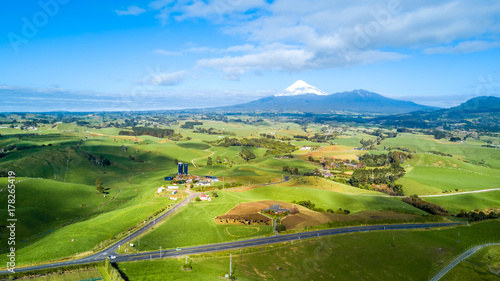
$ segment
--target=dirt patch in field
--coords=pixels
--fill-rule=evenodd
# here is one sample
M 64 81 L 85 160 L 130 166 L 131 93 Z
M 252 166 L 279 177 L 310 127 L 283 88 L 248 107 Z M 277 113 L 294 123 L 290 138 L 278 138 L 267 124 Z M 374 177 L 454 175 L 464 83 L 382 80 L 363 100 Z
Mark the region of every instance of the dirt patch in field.
M 315 151 L 322 152 L 326 152 L 324 153 L 331 152 L 342 152 L 351 151 L 355 148 L 353 147 L 341 145 L 334 145 L 330 146 L 325 146 Z
M 352 221 L 359 220 L 368 221 L 373 220 L 406 219 L 411 219 L 419 217 L 418 215 L 400 213 L 385 211 L 370 211 L 347 215 L 324 212 L 317 212 L 295 204 L 271 200 L 257 202 L 241 203 L 236 206 L 223 215 L 214 218 L 215 224 L 248 225 L 272 225 L 272 219 L 260 213 L 261 210 L 268 208 L 274 204 L 278 204 L 283 208 L 291 210 L 295 208 L 298 210 L 298 213 L 289 215 L 281 220 L 281 224 L 285 225 L 287 229 L 300 229 L 309 227 L 322 225 L 330 221 Z
M 300 158 L 304 159 L 305 157 L 306 159 L 310 156 L 315 157 L 313 158 L 328 157 L 333 159 L 350 160 L 357 160 L 358 155 L 366 153 L 366 151 L 354 150 L 354 147 L 347 146 L 341 145 L 334 145 L 332 146 L 328 146 L 322 147 L 316 150 L 300 155 Z
M 324 224 L 332 220 L 334 214 L 329 213 L 317 212 L 310 210 L 306 208 L 301 208 L 297 214 L 289 215 L 280 221 L 281 223 L 286 226 L 286 229 L 291 229 L 302 228 L 312 226 L 316 226 Z
M 272 225 L 272 219 L 260 213 L 260 211 L 269 207 L 274 204 L 279 204 L 283 208 L 291 209 L 294 205 L 294 204 L 277 201 L 269 200 L 264 201 L 252 202 L 245 203 L 241 203 L 236 206 L 227 212 L 223 215 L 215 217 L 214 220 L 216 224 L 258 225 Z
M 346 215 L 312 211 L 306 208 L 300 209 L 298 214 L 290 215 L 281 220 L 281 223 L 285 225 L 289 229 L 299 229 L 307 227 L 322 225 L 330 221 L 341 221 L 370 220 L 406 219 L 418 218 L 417 215 L 399 213 L 382 211 L 371 211 L 363 212 L 351 215 Z

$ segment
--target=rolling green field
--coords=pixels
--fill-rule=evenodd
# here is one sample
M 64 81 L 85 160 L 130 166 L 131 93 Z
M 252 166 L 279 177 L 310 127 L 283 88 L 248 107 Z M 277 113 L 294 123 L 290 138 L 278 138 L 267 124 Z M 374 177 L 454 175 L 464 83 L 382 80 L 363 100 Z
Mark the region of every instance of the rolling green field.
M 500 228 L 500 220 L 472 224 L 470 227 L 464 226 L 438 229 L 420 230 L 386 231 L 350 234 L 311 239 L 269 246 L 244 249 L 240 256 L 240 250 L 231 250 L 235 276 L 240 280 L 429 280 L 447 264 L 471 246 L 500 240 L 497 233 Z M 185 258 L 125 263 L 119 263 L 118 267 L 131 281 L 140 280 L 201 280 L 214 279 L 229 271 L 229 251 L 221 253 L 189 256 L 189 261 L 193 268 L 192 272 L 180 270 Z M 460 231 L 460 241 L 456 239 Z
M 500 268 L 500 246 L 490 246 L 480 250 L 470 257 L 460 263 L 446 274 L 441 280 L 451 281 L 454 280 L 499 280 Z
M 498 191 L 493 191 L 485 193 L 465 194 L 461 194 L 450 196 L 433 197 L 425 198 L 425 202 L 426 201 L 440 205 L 446 208 L 449 212 L 456 213 L 460 212 L 461 210 L 470 211 L 477 209 L 479 210 L 492 209 L 500 209 L 500 190 Z
M 118 135 L 121 130 L 132 132 L 131 127 L 97 129 L 90 126 L 103 125 L 102 120 L 94 116 L 87 116 L 88 126 L 78 126 L 74 122 L 39 125 L 39 135 L 17 129 L 1 129 L 0 148 L 16 145 L 16 149 L 7 151 L 0 159 L 0 171 L 14 170 L 17 175 L 16 204 L 18 221 L 17 228 L 17 264 L 24 265 L 90 254 L 122 236 L 171 202 L 168 198 L 155 195 L 155 188 L 165 184 L 164 177 L 173 175 L 177 170 L 174 160 L 189 164 L 190 175 L 213 175 L 227 183 L 241 183 L 245 191 L 218 191 L 219 197 L 210 202 L 193 202 L 163 223 L 140 238 L 140 251 L 153 250 L 225 242 L 272 234 L 272 226 L 216 225 L 212 218 L 225 213 L 239 203 L 272 200 L 287 202 L 309 200 L 318 208 L 350 210 L 353 214 L 366 211 L 387 210 L 423 215 L 427 213 L 402 202 L 400 198 L 381 197 L 382 193 L 358 188 L 318 177 L 295 176 L 288 182 L 251 189 L 253 186 L 280 181 L 291 174 L 283 172 L 283 165 L 298 169 L 300 174 L 313 171 L 322 165 L 307 162 L 306 156 L 287 159 L 265 154 L 268 149 L 261 147 L 216 147 L 213 141 L 228 137 L 260 138 L 262 134 L 270 134 L 278 138 L 291 138 L 295 135 L 311 137 L 329 127 L 323 124 L 301 124 L 233 115 L 230 119 L 241 119 L 250 123 L 203 120 L 203 125 L 194 127 L 211 128 L 229 133 L 225 135 L 209 135 L 181 128 L 188 117 L 166 116 L 170 126 L 163 125 L 159 127 L 173 129 L 183 137 L 172 139 L 149 136 L 130 136 Z M 471 139 L 464 143 L 454 143 L 419 134 L 400 134 L 395 138 L 387 138 L 370 154 L 384 153 L 383 146 L 402 146 L 417 150 L 414 158 L 404 163 L 407 174 L 399 180 L 406 195 L 440 194 L 447 190 L 468 191 L 500 187 L 500 154 L 497 149 L 481 147 L 485 142 Z M 500 191 L 429 198 L 425 200 L 445 207 L 452 212 L 500 208 Z M 305 145 L 326 146 L 332 143 L 352 147 L 360 147 L 360 140 L 377 138 L 363 132 L 363 127 L 344 127 L 343 136 L 324 143 L 307 140 L 285 140 L 298 147 Z M 260 264 L 258 270 L 250 274 L 252 263 L 258 264 L 257 254 L 248 254 L 247 265 L 249 281 L 271 276 L 272 269 Z M 190 280 L 203 279 L 203 274 L 212 274 L 220 262 L 212 261 L 204 270 L 191 272 Z M 0 200 L 7 201 L 6 179 L 0 177 Z M 250 150 L 257 157 L 247 162 L 239 154 L 243 148 Z M 109 166 L 99 165 L 91 161 L 92 157 L 101 157 L 111 161 Z M 99 194 L 96 189 L 96 179 L 101 180 L 107 194 Z M 209 155 L 215 163 L 217 157 L 228 163 L 206 166 Z M 428 154 L 429 149 L 452 154 L 452 157 Z M 0 219 L 6 221 L 6 209 L 2 204 Z M 305 255 L 312 255 L 309 248 L 297 249 Z M 165 262 L 165 266 L 180 267 L 177 263 Z M 0 262 L 5 264 L 6 256 L 1 254 Z M 487 137 L 486 139 L 497 142 L 499 138 Z M 107 122 L 124 120 L 109 118 Z M 6 232 L 1 232 L 0 238 L 5 238 Z M 220 181 L 213 189 L 222 186 Z M 145 124 L 144 120 L 138 120 L 139 124 Z
M 163 249 L 188 246 L 217 243 L 264 235 L 272 233 L 272 226 L 262 226 L 254 227 L 230 225 L 216 225 L 213 218 L 217 216 L 225 213 L 238 204 L 238 199 L 228 193 L 218 191 L 219 197 L 215 198 L 212 202 L 196 202 L 190 203 L 188 207 L 183 208 L 180 212 L 141 238 L 140 247 L 140 251 L 158 249 L 161 245 Z
M 16 216 L 18 220 L 16 227 L 18 234 L 16 237 L 19 241 L 25 241 L 34 240 L 76 220 L 79 218 L 84 218 L 98 212 L 99 208 L 104 206 L 105 203 L 109 202 L 109 198 L 105 198 L 96 191 L 95 187 L 80 184 L 68 183 L 63 183 L 53 180 L 21 178 L 16 178 L 16 197 L 17 201 L 14 205 L 16 208 Z M 5 222 L 8 218 L 7 205 L 3 203 L 0 214 L 0 220 Z M 4 188 L 0 193 L 0 198 L 1 202 L 7 202 L 8 189 Z M 7 178 L 0 178 L 0 186 L 7 187 Z M 2 232 L 2 238 L 5 239 L 7 233 Z
M 453 193 L 480 190 L 500 188 L 500 174 L 497 169 L 490 168 L 467 163 L 455 158 L 424 153 L 416 154 L 414 158 L 404 164 L 409 165 L 407 174 L 396 182 L 403 184 L 403 189 L 406 195 L 413 195 L 411 194 L 424 195 L 443 194 L 444 190 Z M 491 191 L 493 192 L 469 194 L 458 194 L 451 196 L 433 197 L 425 198 L 425 200 L 445 207 L 449 211 L 456 213 L 463 209 L 468 211 L 476 209 L 482 210 L 487 209 L 496 209 L 500 208 L 500 191 Z
M 496 169 L 500 169 L 500 150 L 491 148 L 481 147 L 484 142 L 468 139 L 466 143 L 459 143 L 451 142 L 445 139 L 437 140 L 432 136 L 417 134 L 402 133 L 395 138 L 386 138 L 381 144 L 381 146 L 390 147 L 394 147 L 401 146 L 416 150 L 418 153 L 430 151 L 437 151 L 453 155 L 470 161 L 473 163 L 478 163 L 484 160 L 486 166 Z
M 274 186 L 270 185 L 257 188 L 242 192 L 218 191 L 219 197 L 210 202 L 202 202 L 192 203 L 167 221 L 141 238 L 141 250 L 154 250 L 160 248 L 172 248 L 217 243 L 253 237 L 271 233 L 271 227 L 259 226 L 259 231 L 245 226 L 234 226 L 228 231 L 228 226 L 215 224 L 213 218 L 217 216 L 222 215 L 239 203 L 272 200 L 287 202 L 306 200 L 310 200 L 315 203 L 317 207 L 325 209 L 348 209 L 353 213 L 372 210 L 397 210 L 419 214 L 425 214 L 424 212 L 404 203 L 398 198 L 349 195 L 325 190 L 301 187 Z M 241 235 L 235 236 L 230 234 L 235 233 L 235 227 Z

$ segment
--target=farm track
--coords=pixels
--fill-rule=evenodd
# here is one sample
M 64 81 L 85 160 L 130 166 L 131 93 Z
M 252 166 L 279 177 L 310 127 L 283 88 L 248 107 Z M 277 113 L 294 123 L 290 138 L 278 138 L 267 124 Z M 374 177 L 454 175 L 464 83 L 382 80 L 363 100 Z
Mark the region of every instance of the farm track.
M 452 193 L 441 194 L 427 195 L 419 195 L 419 197 L 424 198 L 440 197 L 447 196 L 452 196 L 465 194 L 482 193 L 496 191 L 500 191 L 500 188 L 495 188 L 491 189 L 486 189 L 480 190 L 468 191 Z M 377 197 L 398 198 L 404 198 L 409 196 L 399 196 L 381 195 L 361 194 L 354 194 L 352 195 L 358 196 Z
M 211 154 L 205 157 L 201 157 L 197 158 L 191 160 L 191 164 L 192 163 L 194 167 L 197 167 L 194 162 L 194 160 L 198 160 L 199 159 L 211 157 L 215 152 L 212 152 Z M 207 150 L 203 150 L 205 151 L 209 152 Z

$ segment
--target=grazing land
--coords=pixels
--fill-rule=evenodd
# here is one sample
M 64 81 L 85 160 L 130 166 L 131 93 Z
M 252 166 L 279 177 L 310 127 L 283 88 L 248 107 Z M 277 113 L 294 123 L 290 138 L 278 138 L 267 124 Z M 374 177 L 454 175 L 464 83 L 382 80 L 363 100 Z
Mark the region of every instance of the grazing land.
M 343 280 L 430 280 L 439 270 L 472 245 L 490 242 L 500 226 L 499 220 L 464 226 L 434 230 L 374 232 L 349 234 L 318 239 L 310 239 L 262 247 L 232 251 L 233 271 L 239 280 L 321 280 L 337 278 Z M 180 268 L 186 259 L 168 259 L 144 262 L 119 263 L 118 267 L 131 280 L 143 280 L 145 274 L 158 281 L 165 272 L 169 272 L 169 278 L 177 280 L 203 280 L 220 276 L 229 271 L 229 251 L 210 254 L 189 256 L 188 263 L 192 265 L 192 271 L 184 271 Z M 484 267 L 486 262 L 495 266 L 497 261 L 489 262 L 485 250 L 478 253 L 481 261 L 476 262 Z M 497 250 L 493 249 L 489 253 L 498 257 Z M 460 232 L 460 241 L 457 241 L 457 232 Z M 478 276 L 473 272 L 466 276 Z M 495 273 L 489 273 L 492 279 Z
M 282 279 L 292 275 L 292 268 L 301 268 L 308 279 L 385 279 L 408 279 L 417 269 L 404 262 L 398 249 L 411 249 L 416 259 L 429 268 L 415 275 L 415 281 L 428 278 L 461 250 L 478 242 L 495 240 L 490 228 L 497 227 L 500 210 L 500 191 L 486 191 L 500 187 L 500 155 L 494 145 L 500 144 L 500 136 L 489 132 L 472 132 L 466 142 L 449 141 L 457 132 L 447 131 L 449 137 L 437 139 L 427 129 L 401 133 L 396 129 L 364 124 L 344 125 L 306 122 L 297 116 L 278 117 L 251 115 L 243 116 L 168 114 L 133 118 L 116 113 L 90 115 L 68 120 L 41 114 L 10 115 L 21 128 L 24 123 L 44 118 L 62 121 L 37 124 L 37 129 L 0 129 L 0 200 L 7 201 L 8 171 L 15 171 L 17 228 L 16 259 L 18 267 L 87 257 L 106 248 L 151 222 L 189 196 L 194 199 L 144 233 L 131 239 L 132 246 L 123 244 L 117 254 L 139 253 L 234 241 L 350 225 L 446 221 L 471 222 L 472 226 L 437 230 L 367 233 L 245 249 L 237 263 L 236 274 L 240 280 Z M 224 272 L 226 255 L 192 256 L 193 270 L 177 272 L 183 263 L 180 259 L 118 264 L 119 269 L 132 280 L 141 280 L 141 268 L 151 268 L 148 280 L 161 279 L 156 267 L 168 269 L 176 280 L 203 280 L 205 276 L 218 276 Z M 346 273 L 355 264 L 346 260 L 369 263 L 378 251 L 397 261 L 384 271 L 381 265 L 390 261 L 378 261 L 365 268 Z M 283 214 L 261 213 L 275 203 L 292 212 Z M 314 256 L 319 244 L 332 251 L 340 255 Z M 460 243 L 452 246 L 448 240 L 455 231 L 460 232 Z M 311 263 L 304 272 L 299 256 L 309 256 Z M 6 265 L 8 248 L 2 245 L 0 262 Z M 178 163 L 188 164 L 189 173 L 178 174 Z M 345 266 L 335 269 L 325 267 L 327 263 L 340 264 L 343 259 Z M 7 221 L 7 208 L 2 206 L 1 221 Z M 281 258 L 263 264 L 260 259 L 269 260 L 272 254 Z M 362 243 L 348 251 L 350 243 Z M 391 244 L 392 234 L 401 239 Z M 1 231 L 1 239 L 7 238 L 8 232 Z

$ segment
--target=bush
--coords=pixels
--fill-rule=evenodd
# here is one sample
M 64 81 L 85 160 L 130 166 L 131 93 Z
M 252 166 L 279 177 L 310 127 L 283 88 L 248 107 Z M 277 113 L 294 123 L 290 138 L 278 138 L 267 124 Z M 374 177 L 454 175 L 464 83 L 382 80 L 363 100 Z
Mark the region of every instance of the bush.
M 282 224 L 277 224 L 276 227 L 276 231 L 280 232 L 285 231 L 286 231 L 286 226 Z

